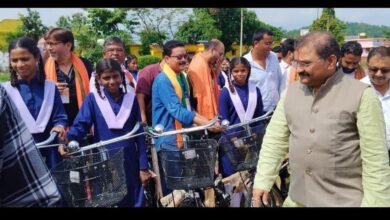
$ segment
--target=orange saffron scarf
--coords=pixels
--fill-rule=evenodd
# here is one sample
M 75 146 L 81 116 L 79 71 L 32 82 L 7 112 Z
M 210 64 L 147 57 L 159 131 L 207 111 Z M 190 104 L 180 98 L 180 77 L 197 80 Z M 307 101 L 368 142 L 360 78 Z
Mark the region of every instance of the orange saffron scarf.
M 78 56 L 73 53 L 71 55 L 71 60 L 74 67 L 75 77 L 75 85 L 76 89 L 77 101 L 79 109 L 80 109 L 83 101 L 85 97 L 89 94 L 90 90 L 89 85 L 89 79 L 87 70 L 84 65 L 82 61 Z M 57 75 L 56 71 L 55 62 L 53 58 L 49 57 L 45 64 L 45 68 L 46 78 L 48 80 L 52 80 L 56 82 L 57 82 Z
M 167 76 L 171 83 L 174 88 L 175 92 L 179 99 L 180 103 L 182 103 L 183 93 L 180 85 L 177 79 L 177 74 L 166 64 L 164 64 L 163 69 L 163 73 Z M 183 138 L 181 134 L 177 134 L 176 136 L 177 140 L 177 145 L 179 149 L 182 149 L 183 145 Z M 179 121 L 175 119 L 175 129 L 178 130 L 182 129 L 182 125 Z

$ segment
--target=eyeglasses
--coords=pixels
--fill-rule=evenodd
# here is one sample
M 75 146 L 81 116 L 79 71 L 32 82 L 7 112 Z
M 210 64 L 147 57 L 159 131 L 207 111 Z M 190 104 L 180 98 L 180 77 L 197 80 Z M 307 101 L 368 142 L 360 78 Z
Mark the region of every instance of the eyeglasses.
M 59 44 L 64 43 L 59 41 L 55 41 L 53 42 L 46 42 L 46 46 L 49 47 L 57 46 Z
M 182 58 L 187 59 L 188 58 L 188 54 L 183 54 L 181 55 L 171 56 L 169 57 L 174 57 L 178 59 L 179 60 L 184 59 Z
M 376 74 L 379 70 L 382 74 L 389 74 L 390 72 L 390 68 L 380 68 L 368 67 L 368 72 L 372 74 Z
M 317 60 L 313 62 L 307 61 L 295 61 L 295 60 L 291 62 L 291 65 L 296 68 L 300 67 L 301 68 L 307 68 L 311 66 L 311 65 L 319 60 L 321 60 L 321 58 L 318 58 Z

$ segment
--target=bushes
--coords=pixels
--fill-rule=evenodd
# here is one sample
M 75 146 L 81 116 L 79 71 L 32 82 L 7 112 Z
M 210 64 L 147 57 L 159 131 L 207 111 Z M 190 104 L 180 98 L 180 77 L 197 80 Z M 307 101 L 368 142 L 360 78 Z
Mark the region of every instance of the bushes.
M 6 72 L 2 73 L 1 71 L 0 73 L 0 82 L 5 82 L 10 80 L 10 74 Z
M 146 56 L 142 56 L 138 57 L 138 69 L 140 70 L 146 66 L 152 64 L 156 63 L 161 61 L 161 58 L 155 56 L 149 55 L 144 55 Z

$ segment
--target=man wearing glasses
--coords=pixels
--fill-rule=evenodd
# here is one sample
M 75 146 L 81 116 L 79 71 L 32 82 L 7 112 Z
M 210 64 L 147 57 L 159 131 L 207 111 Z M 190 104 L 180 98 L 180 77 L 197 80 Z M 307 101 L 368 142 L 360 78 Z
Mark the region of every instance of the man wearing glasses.
M 175 40 L 172 40 L 165 43 L 163 47 L 163 59 L 164 63 L 161 73 L 158 74 L 153 83 L 152 90 L 152 124 L 154 128 L 158 124 L 163 125 L 165 131 L 176 130 L 190 126 L 194 123 L 198 125 L 205 125 L 209 123 L 209 120 L 197 114 L 193 111 L 189 101 L 189 89 L 184 74 L 181 72 L 185 69 L 187 61 L 187 53 L 183 43 Z M 183 141 L 181 135 L 169 136 L 156 139 L 156 149 L 158 153 L 162 147 L 173 150 L 180 149 L 183 147 Z M 162 185 L 163 194 L 166 195 L 172 191 L 165 187 L 164 177 L 160 177 Z M 163 175 L 163 171 L 160 169 L 160 175 Z M 162 162 L 159 158 L 159 163 Z
M 386 126 L 387 142 L 387 148 L 390 156 L 390 92 L 389 88 L 390 86 L 389 82 L 390 78 L 390 48 L 382 46 L 381 47 L 373 48 L 369 53 L 367 58 L 368 68 L 368 75 L 361 80 L 362 82 L 370 84 L 373 89 L 381 102 Z
M 69 121 L 69 126 L 71 126 L 85 97 L 89 94 L 89 79 L 93 68 L 91 62 L 74 54 L 74 37 L 72 32 L 65 28 L 52 28 L 45 34 L 46 48 L 50 55 L 45 64 L 46 79 L 55 81 L 60 92 L 61 96 Z
M 285 201 L 283 206 L 305 206 L 309 207 L 328 206 L 336 207 L 377 206 L 390 206 L 390 169 L 386 143 L 385 125 L 380 103 L 373 90 L 368 85 L 346 76 L 341 70 L 337 69 L 337 62 L 340 56 L 340 49 L 334 37 L 329 32 L 312 32 L 298 39 L 294 53 L 295 63 L 301 81 L 291 84 L 281 98 L 269 125 L 262 144 L 254 185 L 252 201 L 254 206 L 268 203 L 269 192 L 274 183 L 285 154 L 289 151 L 289 157 L 291 172 L 289 194 Z

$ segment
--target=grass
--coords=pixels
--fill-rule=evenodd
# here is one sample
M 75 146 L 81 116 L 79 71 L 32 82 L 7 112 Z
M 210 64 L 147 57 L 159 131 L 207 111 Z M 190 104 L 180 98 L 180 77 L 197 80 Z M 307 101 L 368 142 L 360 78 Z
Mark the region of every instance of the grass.
M 6 73 L 0 72 L 0 82 L 4 82 L 9 81 L 10 78 L 9 73 Z

